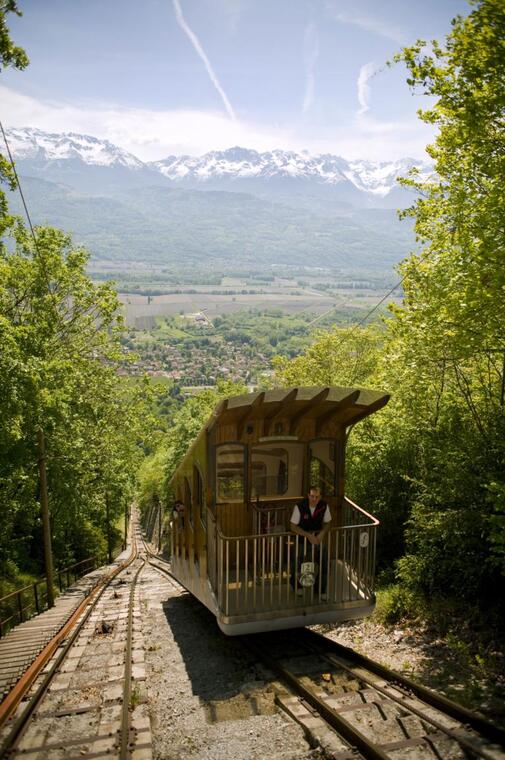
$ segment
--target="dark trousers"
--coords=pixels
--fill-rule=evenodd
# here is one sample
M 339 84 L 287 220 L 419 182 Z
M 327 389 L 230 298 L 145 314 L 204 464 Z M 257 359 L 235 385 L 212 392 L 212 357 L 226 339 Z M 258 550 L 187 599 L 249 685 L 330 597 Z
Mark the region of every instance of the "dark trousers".
M 326 593 L 327 581 L 327 570 L 328 556 L 325 544 L 312 545 L 309 540 L 297 535 L 291 548 L 290 565 L 291 576 L 290 581 L 292 588 L 303 588 L 299 583 L 298 578 L 301 568 L 302 562 L 313 562 L 317 564 L 317 570 L 316 579 L 313 587 L 315 592 L 319 592 L 319 578 L 321 581 L 321 594 Z

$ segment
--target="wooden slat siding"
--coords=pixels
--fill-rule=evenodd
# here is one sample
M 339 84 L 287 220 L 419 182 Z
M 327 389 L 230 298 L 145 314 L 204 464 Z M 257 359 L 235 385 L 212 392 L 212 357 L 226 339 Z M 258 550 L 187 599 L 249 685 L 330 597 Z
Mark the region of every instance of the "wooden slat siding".
M 176 490 L 177 496 L 185 505 L 185 527 L 180 539 L 181 543 L 182 555 L 188 558 L 190 562 L 195 563 L 195 553 L 199 560 L 199 575 L 203 578 L 204 566 L 201 561 L 201 557 L 204 552 L 205 540 L 205 532 L 200 520 L 201 509 L 198 508 L 195 502 L 194 495 L 193 468 L 195 464 L 200 466 L 203 481 L 203 489 L 205 494 L 205 482 L 207 455 L 207 443 L 206 436 L 200 436 L 192 447 L 191 457 L 185 458 L 177 474 L 177 486 Z M 191 491 L 192 515 L 192 520 L 189 519 L 189 506 L 186 502 L 184 484 L 184 477 L 188 482 Z
M 202 522 L 205 518 L 206 473 L 207 453 L 207 436 L 201 436 L 198 440 L 194 453 L 194 457 L 192 463 L 192 491 L 194 505 L 193 509 L 194 515 L 194 547 L 198 556 L 199 564 L 199 575 L 202 580 L 206 574 L 206 563 L 205 559 L 206 549 L 206 531 Z M 194 480 L 195 475 L 194 470 L 195 467 L 199 470 L 202 482 L 201 504 L 197 505 L 195 501 Z
M 269 392 L 267 396 L 268 402 L 265 404 L 266 410 L 263 414 L 263 430 L 262 435 L 266 436 L 270 434 L 273 428 L 273 423 L 276 422 L 279 414 L 285 417 L 289 412 L 289 406 L 293 399 L 296 398 L 297 390 L 295 387 L 294 389 L 281 391 L 281 389 Z
M 294 410 L 290 417 L 290 424 L 289 433 L 293 435 L 293 434 L 297 433 L 297 428 L 306 415 L 309 414 L 314 415 L 314 410 L 317 410 L 318 406 L 324 403 L 329 393 L 330 389 L 329 387 L 325 387 L 322 391 L 315 396 L 309 401 L 305 402 L 300 410 Z
M 245 412 L 242 415 L 237 422 L 236 429 L 236 436 L 238 440 L 242 440 L 244 432 L 253 413 L 256 407 L 261 404 L 265 396 L 265 392 L 260 392 L 252 402 Z
M 218 526 L 222 533 L 227 536 L 243 536 L 252 533 L 252 518 L 251 511 L 246 508 L 244 504 L 240 503 L 231 503 L 229 504 L 217 504 L 217 514 Z
M 215 444 L 218 445 L 222 443 L 235 442 L 237 441 L 237 425 L 232 423 L 224 425 L 220 424 L 216 426 L 215 437 Z

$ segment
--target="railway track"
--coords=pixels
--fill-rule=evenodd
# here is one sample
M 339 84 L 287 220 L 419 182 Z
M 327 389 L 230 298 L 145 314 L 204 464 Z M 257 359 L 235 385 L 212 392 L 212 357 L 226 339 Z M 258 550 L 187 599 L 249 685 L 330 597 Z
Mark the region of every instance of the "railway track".
M 505 732 L 486 721 L 483 717 L 462 707 L 441 695 L 309 629 L 287 631 L 243 637 L 247 648 L 289 688 L 281 689 L 276 698 L 279 706 L 304 728 L 312 744 L 319 744 L 327 756 L 339 760 L 361 757 L 373 760 L 431 759 L 482 758 L 486 760 L 505 760 Z M 144 542 L 149 563 L 180 589 L 180 584 L 173 578 L 164 561 L 156 557 Z
M 133 755 L 147 758 L 151 756 L 150 722 L 141 698 L 140 686 L 145 677 L 138 582 L 147 561 L 139 555 L 140 531 L 132 524 L 132 541 L 130 554 L 102 583 L 84 605 L 80 605 L 68 623 L 58 632 L 45 649 L 49 654 L 35 662 L 33 667 L 16 684 L 16 698 L 10 711 L 4 708 L 4 719 L 0 727 L 0 758 L 26 755 L 31 758 L 95 758 L 104 756 L 126 758 Z
M 430 759 L 445 760 L 456 758 L 482 758 L 486 760 L 504 760 L 505 732 L 488 723 L 480 716 L 325 637 L 307 629 L 271 634 L 263 634 L 247 637 L 246 645 L 288 688 L 289 692 L 282 690 L 277 695 L 277 703 L 300 724 L 312 739 L 323 746 L 328 756 L 342 760 L 359 756 L 376 760 Z
M 80 611 L 71 630 L 58 638 L 53 653 L 38 674 L 27 680 L 25 692 L 19 697 L 16 710 L 0 729 L 0 757 L 67 758 L 131 757 L 143 760 L 151 757 L 150 721 L 142 691 L 145 678 L 139 584 L 152 583 L 152 569 L 180 592 L 181 588 L 164 561 L 153 553 L 137 527 L 133 529 L 130 557 L 95 592 L 85 609 Z M 486 760 L 504 760 L 505 733 L 447 699 L 306 628 L 244 637 L 243 642 L 259 661 L 277 676 L 276 703 L 303 727 L 312 746 L 319 746 L 325 756 L 340 760 L 361 757 L 376 760 L 482 758 Z
M 178 590 L 182 590 L 187 593 L 189 593 L 173 575 L 168 567 L 168 562 L 160 558 L 150 548 L 143 535 L 141 539 L 142 540 L 143 550 L 146 555 L 146 562 L 150 565 L 162 575 L 165 579 L 169 581 L 174 589 Z

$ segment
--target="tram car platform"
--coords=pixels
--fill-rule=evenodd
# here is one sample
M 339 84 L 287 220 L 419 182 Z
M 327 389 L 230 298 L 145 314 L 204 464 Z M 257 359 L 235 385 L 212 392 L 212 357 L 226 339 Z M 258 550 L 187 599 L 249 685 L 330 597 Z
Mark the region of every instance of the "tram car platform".
M 183 585 L 215 614 L 219 627 L 229 636 L 340 621 L 369 615 L 375 606 L 374 581 L 376 538 L 379 521 L 345 496 L 345 451 L 349 431 L 356 423 L 385 406 L 390 395 L 377 391 L 332 386 L 276 389 L 228 398 L 219 404 L 177 469 L 171 482 L 177 506 L 172 521 L 172 572 Z M 331 525 L 324 539 L 321 552 L 305 538 L 299 538 L 289 529 L 293 507 L 301 501 L 312 485 L 318 488 L 331 510 Z

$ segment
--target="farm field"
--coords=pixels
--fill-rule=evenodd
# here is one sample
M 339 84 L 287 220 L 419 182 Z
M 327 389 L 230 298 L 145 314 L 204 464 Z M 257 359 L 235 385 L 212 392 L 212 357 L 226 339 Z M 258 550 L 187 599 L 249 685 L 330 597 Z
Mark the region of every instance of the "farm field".
M 211 320 L 219 315 L 236 313 L 243 310 L 277 308 L 287 315 L 309 313 L 317 317 L 333 310 L 343 316 L 348 310 L 350 318 L 354 311 L 359 319 L 360 312 L 368 310 L 374 306 L 387 291 L 367 288 L 325 291 L 312 287 L 297 290 L 293 294 L 293 285 L 273 286 L 260 292 L 236 293 L 212 293 L 213 288 L 198 285 L 187 289 L 192 292 L 180 292 L 156 295 L 145 295 L 137 293 L 120 292 L 119 296 L 124 308 L 125 319 L 128 326 L 146 329 L 155 328 L 156 318 L 199 313 L 203 313 Z M 393 294 L 390 300 L 398 299 L 398 295 Z

